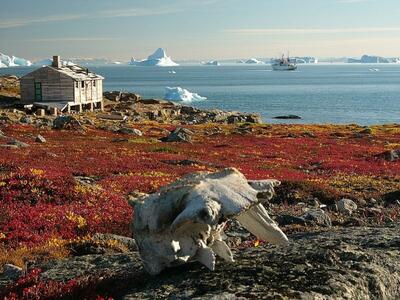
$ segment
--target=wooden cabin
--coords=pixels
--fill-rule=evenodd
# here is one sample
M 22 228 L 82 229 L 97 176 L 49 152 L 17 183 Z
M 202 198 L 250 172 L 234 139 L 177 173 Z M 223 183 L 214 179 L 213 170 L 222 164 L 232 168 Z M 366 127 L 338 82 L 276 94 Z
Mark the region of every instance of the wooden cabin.
M 91 72 L 86 68 L 76 65 L 62 65 L 59 55 L 54 57 L 51 65 L 42 67 L 22 77 L 20 81 L 21 97 L 21 101 L 25 104 L 32 104 L 37 107 L 48 109 L 55 109 L 61 112 L 81 111 L 87 109 L 93 110 L 94 108 L 103 109 L 103 91 L 102 82 L 104 77 Z

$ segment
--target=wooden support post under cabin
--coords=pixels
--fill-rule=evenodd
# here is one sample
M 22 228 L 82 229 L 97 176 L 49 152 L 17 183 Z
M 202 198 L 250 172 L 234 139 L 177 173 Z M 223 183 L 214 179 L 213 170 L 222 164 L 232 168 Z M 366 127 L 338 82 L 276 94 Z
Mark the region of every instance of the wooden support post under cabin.
M 58 109 L 55 107 L 50 107 L 50 114 L 53 116 L 57 116 L 58 114 Z
M 104 104 L 102 100 L 100 103 L 100 108 L 103 113 L 104 110 Z
M 79 104 L 79 113 L 83 113 L 81 112 L 83 111 L 82 104 Z
M 46 113 L 45 109 L 37 109 L 36 114 L 38 116 L 43 117 L 47 114 Z
M 71 108 L 69 103 L 67 106 L 67 113 L 71 113 Z

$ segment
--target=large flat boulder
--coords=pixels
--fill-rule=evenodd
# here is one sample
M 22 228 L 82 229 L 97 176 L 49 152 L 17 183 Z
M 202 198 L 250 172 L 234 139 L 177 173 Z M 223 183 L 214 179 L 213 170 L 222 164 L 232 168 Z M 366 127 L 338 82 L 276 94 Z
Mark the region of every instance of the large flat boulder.
M 115 279 L 108 280 L 108 284 L 99 287 L 108 290 L 107 294 L 126 299 L 158 299 L 162 298 L 179 299 L 223 299 L 228 296 L 232 299 L 260 298 L 269 299 L 400 299 L 400 224 L 390 227 L 381 227 L 369 228 L 359 227 L 336 229 L 314 233 L 302 233 L 289 236 L 290 244 L 284 247 L 278 247 L 266 245 L 234 251 L 235 263 L 229 263 L 219 260 L 213 273 L 198 263 L 188 264 L 167 270 L 156 276 L 149 275 L 143 270 L 138 253 L 134 252 L 114 255 L 91 255 L 50 262 L 41 266 L 43 270 L 42 278 L 63 281 L 83 275 L 108 274 Z

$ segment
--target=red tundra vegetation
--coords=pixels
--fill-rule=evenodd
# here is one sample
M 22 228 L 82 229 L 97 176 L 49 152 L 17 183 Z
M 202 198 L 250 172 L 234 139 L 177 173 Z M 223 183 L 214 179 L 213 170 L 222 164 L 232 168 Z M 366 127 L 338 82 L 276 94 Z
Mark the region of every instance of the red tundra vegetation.
M 385 193 L 400 190 L 400 161 L 388 161 L 380 154 L 400 147 L 400 125 L 377 126 L 366 132 L 357 125 L 342 126 L 302 125 L 210 125 L 188 126 L 194 133 L 193 143 L 163 143 L 158 140 L 175 126 L 145 123 L 134 126 L 143 132 L 143 136 L 125 135 L 98 129 L 88 129 L 84 131 L 38 129 L 32 126 L 15 124 L 4 126 L 2 130 L 7 137 L 28 143 L 29 147 L 22 148 L 2 147 L 0 152 L 0 267 L 9 262 L 22 267 L 29 261 L 69 256 L 70 243 L 87 239 L 96 232 L 131 236 L 129 225 L 133 211 L 127 201 L 130 196 L 140 192 L 150 193 L 181 176 L 194 171 L 211 171 L 226 167 L 236 167 L 250 179 L 276 178 L 282 181 L 282 186 L 277 190 L 276 211 L 290 210 L 291 203 L 313 197 L 328 205 L 344 196 L 366 206 L 372 197 L 380 201 Z M 80 279 L 63 284 L 47 283 L 45 289 L 36 281 L 40 270 L 36 270 L 17 283 L 14 289 L 21 291 L 14 294 L 9 294 L 9 299 L 21 297 L 33 298 L 35 293 L 47 295 L 68 290 L 69 295 Z M 373 222 L 383 222 L 385 218 L 397 219 L 399 210 L 391 207 L 373 218 Z M 46 143 L 35 143 L 37 133 L 45 137 Z M 339 217 L 335 224 L 341 225 Z M 29 289 L 17 289 L 23 286 Z

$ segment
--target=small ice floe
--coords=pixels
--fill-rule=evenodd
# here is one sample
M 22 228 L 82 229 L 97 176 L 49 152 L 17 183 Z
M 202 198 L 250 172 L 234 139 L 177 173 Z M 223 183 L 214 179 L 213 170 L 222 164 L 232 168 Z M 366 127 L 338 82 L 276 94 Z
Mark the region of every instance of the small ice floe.
M 178 101 L 189 101 L 187 102 L 194 101 L 200 101 L 205 100 L 208 98 L 200 96 L 196 93 L 193 93 L 183 88 L 179 87 L 166 87 L 166 93 L 164 97 L 165 100 Z
M 176 74 L 176 71 L 174 70 L 172 70 L 167 72 L 170 74 Z
M 376 68 L 370 68 L 369 71 L 374 72 L 379 72 L 380 70 Z

